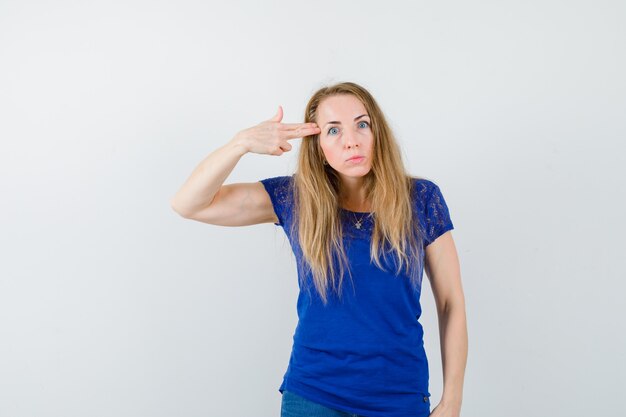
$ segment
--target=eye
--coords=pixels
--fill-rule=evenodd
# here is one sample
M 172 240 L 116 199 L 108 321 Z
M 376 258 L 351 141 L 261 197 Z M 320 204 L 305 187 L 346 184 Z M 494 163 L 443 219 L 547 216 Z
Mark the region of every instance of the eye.
M 366 126 L 364 127 L 368 127 L 370 126 L 369 122 L 365 121 L 361 121 L 360 120 L 359 125 L 361 124 L 365 124 Z M 327 134 L 330 134 L 331 130 L 336 129 L 338 128 L 336 127 L 331 127 L 327 132 Z

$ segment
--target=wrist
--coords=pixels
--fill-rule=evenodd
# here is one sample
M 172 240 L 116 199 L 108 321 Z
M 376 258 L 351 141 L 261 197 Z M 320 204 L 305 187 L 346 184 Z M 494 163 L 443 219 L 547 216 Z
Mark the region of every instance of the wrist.
M 249 152 L 249 151 L 244 140 L 237 133 L 231 140 L 227 145 L 234 149 L 238 152 L 240 156 L 242 156 Z
M 440 403 L 446 406 L 454 408 L 460 408 L 462 402 L 462 398 L 459 396 L 446 395 L 444 394 L 441 399 Z

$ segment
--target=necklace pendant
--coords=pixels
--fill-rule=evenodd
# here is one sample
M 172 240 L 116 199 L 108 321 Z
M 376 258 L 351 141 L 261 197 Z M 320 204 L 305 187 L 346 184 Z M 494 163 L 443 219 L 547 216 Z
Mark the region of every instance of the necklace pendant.
M 359 222 L 355 223 L 355 226 L 358 228 L 356 229 L 361 229 L 361 221 L 357 221 Z

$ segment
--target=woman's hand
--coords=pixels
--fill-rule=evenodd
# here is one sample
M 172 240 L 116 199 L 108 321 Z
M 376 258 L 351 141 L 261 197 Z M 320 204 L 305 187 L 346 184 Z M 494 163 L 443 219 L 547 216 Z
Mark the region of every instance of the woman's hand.
M 243 147 L 248 152 L 280 156 L 285 152 L 290 151 L 292 147 L 288 140 L 316 134 L 320 132 L 320 128 L 314 123 L 280 123 L 284 114 L 280 105 L 277 113 L 272 118 L 257 125 L 238 132 L 232 140 Z
M 452 403 L 440 402 L 432 411 L 428 417 L 460 417 L 461 403 Z

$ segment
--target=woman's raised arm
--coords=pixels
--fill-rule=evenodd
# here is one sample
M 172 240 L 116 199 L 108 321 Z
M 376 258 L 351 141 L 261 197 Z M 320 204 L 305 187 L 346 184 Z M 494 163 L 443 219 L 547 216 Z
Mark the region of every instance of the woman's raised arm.
M 260 182 L 222 185 L 243 155 L 249 152 L 279 156 L 293 148 L 288 140 L 318 133 L 319 129 L 315 123 L 295 123 L 289 124 L 280 122 L 283 116 L 281 106 L 274 117 L 257 125 L 239 132 L 226 144 L 215 150 L 202 161 L 170 201 L 172 208 L 183 217 L 218 225 L 231 226 L 240 226 L 268 222 L 276 220 L 270 198 Z

